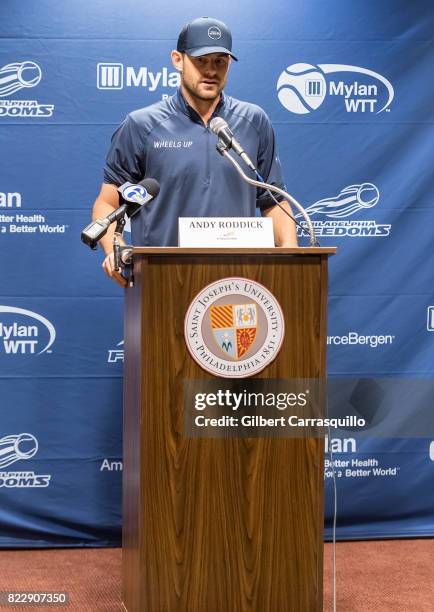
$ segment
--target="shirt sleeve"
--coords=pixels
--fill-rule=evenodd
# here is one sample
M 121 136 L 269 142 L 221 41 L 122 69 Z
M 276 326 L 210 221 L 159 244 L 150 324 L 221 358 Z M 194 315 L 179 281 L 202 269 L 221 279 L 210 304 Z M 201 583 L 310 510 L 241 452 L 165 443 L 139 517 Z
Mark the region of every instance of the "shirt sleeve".
M 286 191 L 286 187 L 283 178 L 281 165 L 276 146 L 274 131 L 268 116 L 264 113 L 261 124 L 260 137 L 260 145 L 258 153 L 258 169 L 259 173 L 265 182 L 272 184 Z M 276 204 L 273 199 L 267 191 L 258 188 L 257 193 L 256 206 L 262 209 L 268 208 Z M 279 202 L 285 199 L 282 195 L 274 194 L 275 197 Z
M 139 127 L 129 114 L 114 133 L 111 140 L 111 145 L 107 155 L 104 170 L 104 183 L 120 185 L 127 181 L 136 183 L 142 180 L 145 174 L 145 149 L 144 144 Z

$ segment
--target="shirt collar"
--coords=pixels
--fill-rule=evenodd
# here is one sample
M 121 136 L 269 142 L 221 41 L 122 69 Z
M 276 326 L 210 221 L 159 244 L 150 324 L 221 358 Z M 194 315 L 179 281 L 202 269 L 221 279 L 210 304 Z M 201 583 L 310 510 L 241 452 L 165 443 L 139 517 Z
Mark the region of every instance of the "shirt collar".
M 191 118 L 193 121 L 203 123 L 202 119 L 198 114 L 196 110 L 192 108 L 183 95 L 180 86 L 173 98 L 176 106 L 179 110 Z M 220 99 L 213 113 L 211 118 L 217 116 L 220 111 L 225 107 L 227 100 L 227 96 L 221 91 Z

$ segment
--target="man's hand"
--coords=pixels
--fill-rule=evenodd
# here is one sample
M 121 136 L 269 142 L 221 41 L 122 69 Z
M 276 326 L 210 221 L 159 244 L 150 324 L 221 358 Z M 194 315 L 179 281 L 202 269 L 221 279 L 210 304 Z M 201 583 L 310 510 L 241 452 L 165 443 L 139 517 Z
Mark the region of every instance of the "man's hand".
M 288 217 L 288 215 L 284 213 L 280 207 L 276 205 L 263 211 L 262 215 L 273 218 L 273 225 L 274 235 L 276 246 L 291 248 L 297 247 L 298 245 L 296 227 L 293 217 L 293 214 L 291 208 L 287 202 L 281 202 L 280 204 L 292 218 Z
M 115 282 L 123 288 L 127 287 L 127 282 L 125 278 L 119 272 L 114 269 L 114 255 L 111 251 L 105 258 L 102 264 L 104 270 L 108 277 L 115 281 Z
M 103 184 L 93 207 L 93 220 L 106 217 L 113 212 L 119 207 L 119 194 L 115 185 L 109 184 Z M 114 267 L 113 240 L 114 236 L 115 224 L 112 224 L 108 229 L 107 233 L 100 241 L 100 246 L 104 249 L 106 256 L 102 264 L 104 270 L 108 277 L 118 283 L 121 287 L 126 288 L 127 282 L 119 272 L 115 271 Z M 123 240 L 119 237 L 119 242 L 124 245 Z

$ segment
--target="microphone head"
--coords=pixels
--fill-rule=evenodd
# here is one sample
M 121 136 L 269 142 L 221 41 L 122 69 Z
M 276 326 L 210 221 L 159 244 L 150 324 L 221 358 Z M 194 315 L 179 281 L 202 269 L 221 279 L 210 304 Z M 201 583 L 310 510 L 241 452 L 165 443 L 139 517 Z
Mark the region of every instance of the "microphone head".
M 214 117 L 210 122 L 210 130 L 218 136 L 221 129 L 225 128 L 229 128 L 227 123 L 223 118 L 219 117 Z
M 152 178 L 146 178 L 139 183 L 139 185 L 143 186 L 150 195 L 154 198 L 159 194 L 160 189 L 160 185 L 157 180 L 156 180 Z

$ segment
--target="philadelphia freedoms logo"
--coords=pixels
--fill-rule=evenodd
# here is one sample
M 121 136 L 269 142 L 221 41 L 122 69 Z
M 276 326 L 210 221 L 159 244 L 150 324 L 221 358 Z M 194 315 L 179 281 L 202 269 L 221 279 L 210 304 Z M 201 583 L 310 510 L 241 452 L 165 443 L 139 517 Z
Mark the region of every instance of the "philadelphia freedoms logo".
M 3 469 L 16 462 L 16 461 L 30 459 L 35 455 L 38 449 L 38 443 L 36 438 L 32 434 L 26 433 L 15 435 L 9 435 L 0 439 L 0 469 Z
M 185 340 L 190 354 L 200 367 L 215 376 L 227 378 L 243 378 L 251 376 L 261 371 L 275 359 L 281 347 L 284 336 L 284 320 L 281 308 L 275 297 L 263 285 L 248 279 L 236 277 L 222 279 L 205 287 L 192 301 L 185 318 Z
M 51 474 L 37 474 L 33 471 L 12 471 L 6 472 L 1 470 L 17 462 L 32 459 L 37 452 L 39 447 L 37 439 L 31 434 L 27 433 L 8 435 L 0 439 L 0 487 L 11 488 L 45 488 L 49 486 L 51 478 Z
M 0 98 L 6 97 L 10 96 L 23 89 L 27 89 L 35 87 L 40 83 L 42 76 L 41 68 L 34 62 L 28 61 L 17 63 L 11 63 L 4 66 L 0 69 Z M 0 100 L 0 117 L 8 116 L 25 118 L 30 117 L 50 117 L 53 115 L 54 105 L 50 104 L 42 104 L 35 100 Z
M 297 114 L 306 114 L 318 110 L 327 97 L 336 97 L 342 99 L 344 110 L 348 113 L 379 113 L 390 110 L 390 106 L 394 98 L 394 90 L 390 81 L 380 74 L 370 69 L 351 65 L 339 64 L 323 64 L 313 65 L 305 63 L 297 63 L 289 66 L 280 74 L 277 83 L 277 90 L 279 101 L 290 112 Z M 344 78 L 336 79 L 329 75 L 345 74 Z M 359 74 L 358 80 L 354 80 L 354 74 Z
M 30 61 L 26 61 L 21 63 L 12 63 L 5 66 L 0 70 L 0 97 L 9 96 L 24 88 L 31 88 L 37 86 L 41 80 L 42 76 L 41 68 L 35 63 Z
M 346 218 L 375 206 L 380 198 L 379 189 L 372 183 L 368 182 L 346 186 L 338 194 L 315 202 L 305 209 L 311 218 L 317 237 L 366 237 L 379 236 L 384 237 L 389 236 L 391 229 L 391 224 L 380 224 L 373 220 L 350 220 Z M 325 218 L 329 220 L 316 220 L 317 216 Z M 297 228 L 298 235 L 302 235 L 302 230 Z M 300 220 L 301 226 L 306 227 L 305 222 Z M 302 217 L 298 213 L 295 217 Z

